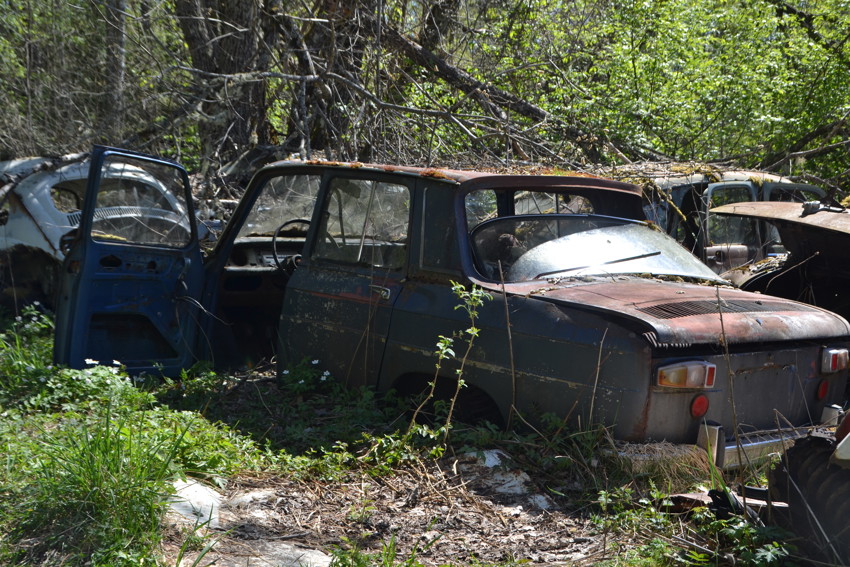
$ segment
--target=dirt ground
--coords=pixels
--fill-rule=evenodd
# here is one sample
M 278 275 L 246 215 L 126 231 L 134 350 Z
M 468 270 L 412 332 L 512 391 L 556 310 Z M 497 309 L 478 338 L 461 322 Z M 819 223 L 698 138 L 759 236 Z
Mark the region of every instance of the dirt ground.
M 213 550 L 205 554 L 197 565 L 237 566 L 328 565 L 334 548 L 357 549 L 366 554 L 378 553 L 395 542 L 396 563 L 413 556 L 424 565 L 458 565 L 507 563 L 591 565 L 606 557 L 614 542 L 594 528 L 588 510 L 565 506 L 566 499 L 547 496 L 520 471 L 500 465 L 498 454 L 469 455 L 383 478 L 363 477 L 347 483 L 298 482 L 280 477 L 240 477 L 232 480 L 222 493 L 217 528 L 208 530 L 206 539 L 183 557 L 182 565 L 191 565 L 202 552 L 196 548 L 220 537 Z M 165 547 L 169 565 L 176 565 L 187 520 L 175 521 L 173 513 Z

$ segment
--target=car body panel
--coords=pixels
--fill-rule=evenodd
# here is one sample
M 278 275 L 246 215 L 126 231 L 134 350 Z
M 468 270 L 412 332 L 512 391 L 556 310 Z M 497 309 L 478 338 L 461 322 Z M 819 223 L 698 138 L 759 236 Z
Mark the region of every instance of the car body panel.
M 777 202 L 743 202 L 729 204 L 713 208 L 712 212 L 720 215 L 757 218 L 763 220 L 780 221 L 789 225 L 797 225 L 813 229 L 812 233 L 816 234 L 820 230 L 833 232 L 842 235 L 850 234 L 850 212 L 843 208 L 835 208 L 817 203 L 817 206 L 805 206 L 801 203 Z
M 771 253 L 764 246 L 771 241 L 771 235 L 765 233 L 765 228 L 753 219 L 723 217 L 714 219 L 710 209 L 734 202 L 801 202 L 824 198 L 826 194 L 823 188 L 809 184 L 792 182 L 789 178 L 760 171 L 731 170 L 709 167 L 680 166 L 675 169 L 694 169 L 694 173 L 678 173 L 672 169 L 656 171 L 640 171 L 634 176 L 651 183 L 646 189 L 645 209 L 647 218 L 673 236 L 717 273 L 722 273 L 734 267 L 762 259 Z M 629 178 L 629 168 L 625 166 L 618 176 Z

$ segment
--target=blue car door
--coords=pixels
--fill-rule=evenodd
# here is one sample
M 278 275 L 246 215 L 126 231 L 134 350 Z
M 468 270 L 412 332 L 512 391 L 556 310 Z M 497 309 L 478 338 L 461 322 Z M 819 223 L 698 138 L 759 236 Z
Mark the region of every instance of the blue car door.
M 172 376 L 194 363 L 198 313 L 203 281 L 202 258 L 188 177 L 183 167 L 168 161 L 115 148 L 95 147 L 92 153 L 87 190 L 77 232 L 65 257 L 57 306 L 54 357 L 56 363 L 78 368 L 93 364 L 122 364 L 133 374 L 147 371 Z

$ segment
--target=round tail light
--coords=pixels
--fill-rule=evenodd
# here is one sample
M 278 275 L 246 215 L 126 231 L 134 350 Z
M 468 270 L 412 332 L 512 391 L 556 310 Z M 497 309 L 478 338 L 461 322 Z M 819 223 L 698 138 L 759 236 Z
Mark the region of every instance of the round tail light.
M 709 408 L 709 401 L 706 395 L 700 394 L 693 399 L 690 406 L 690 413 L 693 418 L 700 418 L 706 415 Z

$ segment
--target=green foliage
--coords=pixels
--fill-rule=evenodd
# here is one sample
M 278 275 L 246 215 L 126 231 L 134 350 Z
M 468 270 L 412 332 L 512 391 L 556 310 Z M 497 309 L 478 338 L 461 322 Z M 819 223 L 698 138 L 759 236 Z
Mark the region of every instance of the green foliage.
M 21 315 L 14 318 L 0 335 L 0 397 L 0 403 L 6 403 L 19 396 L 23 395 L 40 382 L 44 382 L 53 369 L 49 364 L 52 354 L 53 323 L 51 318 L 40 311 L 38 303 L 24 308 Z
M 279 378 L 281 389 L 284 394 L 301 398 L 306 395 L 317 395 L 331 391 L 339 385 L 332 378 L 330 372 L 319 368 L 319 360 L 302 360 L 293 368 L 283 370 Z
M 436 65 L 414 65 L 397 40 L 380 42 L 371 29 L 358 29 L 353 19 L 295 4 L 287 8 L 288 40 L 276 43 L 274 33 L 267 38 L 261 60 L 233 60 L 227 42 L 241 42 L 240 31 L 250 34 L 284 22 L 283 14 L 257 13 L 257 21 L 219 22 L 234 33 L 192 33 L 171 2 L 147 10 L 147 3 L 127 4 L 122 43 L 114 46 L 106 4 L 30 3 L 23 9 L 15 3 L 0 4 L 0 97 L 5 111 L 0 123 L 0 152 L 18 155 L 83 150 L 93 142 L 121 140 L 180 159 L 194 170 L 205 170 L 227 140 L 205 139 L 224 120 L 239 129 L 239 119 L 228 114 L 248 96 L 251 72 L 263 70 L 264 107 L 249 129 L 259 144 L 278 143 L 306 152 L 322 148 L 330 158 L 372 156 L 392 161 L 457 161 L 459 156 L 488 162 L 527 159 L 561 162 L 579 157 L 579 143 L 594 144 L 600 161 L 618 161 L 622 152 L 631 160 L 659 157 L 687 160 L 733 159 L 746 166 L 773 166 L 780 171 L 842 180 L 850 160 L 841 149 L 847 137 L 843 121 L 850 92 L 849 6 L 842 0 L 803 1 L 751 0 L 624 0 L 619 2 L 544 0 L 484 2 L 384 3 L 378 19 L 403 37 L 421 44 L 460 72 L 436 72 Z M 549 119 L 533 119 L 495 97 L 452 83 L 459 75 L 497 87 L 540 109 Z M 124 54 L 121 93 L 110 89 L 117 76 L 113 56 Z M 565 126 L 580 128 L 587 138 L 577 141 Z M 219 19 L 227 15 L 226 6 L 211 4 Z M 447 12 L 435 20 L 432 8 Z M 114 108 L 116 94 L 121 95 L 121 108 Z M 300 55 L 304 49 L 313 54 L 308 61 Z
M 796 546 L 790 542 L 791 538 L 789 532 L 774 526 L 757 526 L 738 516 L 734 516 L 728 519 L 716 519 L 707 522 L 704 526 L 705 533 L 711 535 L 716 538 L 719 545 L 733 553 L 739 560 L 738 564 L 750 567 L 762 567 L 794 564 L 794 558 L 796 554 Z
M 171 491 L 171 479 L 189 475 L 216 481 L 245 468 L 261 468 L 266 456 L 249 439 L 198 417 L 198 413 L 175 411 L 156 406 L 154 395 L 136 386 L 120 366 L 96 366 L 82 371 L 51 367 L 49 341 L 53 327 L 51 319 L 34 307 L 25 309 L 22 315 L 9 323 L 0 338 L 0 487 L 0 561 L 31 564 L 58 553 L 65 565 L 154 565 L 165 499 Z
M 701 545 L 682 549 L 669 543 L 681 532 L 680 515 L 666 512 L 672 504 L 666 494 L 653 488 L 642 497 L 626 486 L 611 491 L 599 491 L 598 503 L 600 514 L 594 517 L 597 527 L 605 533 L 615 533 L 620 538 L 627 538 L 640 543 L 629 548 L 623 558 L 602 564 L 655 565 L 715 565 L 723 558 L 722 564 L 730 563 L 750 567 L 795 566 L 796 547 L 789 541 L 789 534 L 780 528 L 754 525 L 741 516 L 719 519 L 707 508 L 697 508 L 690 518 L 692 525 L 690 535 L 699 534 Z
M 633 490 L 628 487 L 618 487 L 611 491 L 600 491 L 598 497 L 598 503 L 601 515 L 595 517 L 595 521 L 600 528 L 606 530 L 615 529 L 626 532 L 636 532 L 648 526 L 652 528 L 653 533 L 668 535 L 672 533 L 673 524 L 669 516 L 659 510 L 659 506 L 669 502 L 664 494 L 653 488 L 648 495 L 636 498 Z
M 40 310 L 38 304 L 25 307 L 21 316 L 16 317 L 0 335 L 0 406 L 16 407 L 28 412 L 71 411 L 82 410 L 89 406 L 95 407 L 111 403 L 142 408 L 154 400 L 150 395 L 135 388 L 118 363 L 112 366 L 97 366 L 83 370 L 56 368 L 51 365 L 53 324 L 52 319 Z
M 305 360 L 282 372 L 276 378 L 257 376 L 247 379 L 217 374 L 200 368 L 187 372 L 178 380 L 164 382 L 156 391 L 157 399 L 175 409 L 200 413 L 208 422 L 221 422 L 263 450 L 263 459 L 269 459 L 274 466 L 291 466 L 298 470 L 311 469 L 311 461 L 321 472 L 315 472 L 321 476 L 332 473 L 326 469 L 337 457 L 327 455 L 340 451 L 341 462 L 349 462 L 341 447 L 352 446 L 355 452 L 369 442 L 364 435 L 377 434 L 387 429 L 389 422 L 403 411 L 394 397 L 388 396 L 378 399 L 371 388 L 347 388 L 322 368 L 319 360 Z
M 147 430 L 137 417 L 108 409 L 93 423 L 70 420 L 63 422 L 61 428 L 41 432 L 37 462 L 32 465 L 30 483 L 23 487 L 21 498 L 16 504 L 20 521 L 12 527 L 11 538 L 13 542 L 36 541 L 21 552 L 32 558 L 37 558 L 51 550 L 70 556 L 67 564 L 122 565 L 154 564 L 150 554 L 158 542 L 159 525 L 164 507 L 163 496 L 169 492 L 168 480 L 178 474 L 174 461 L 186 429 L 167 429 Z
M 170 3 L 149 11 L 144 3 L 126 3 L 123 27 L 124 38 L 120 45 L 115 45 L 115 21 L 107 21 L 110 3 L 33 2 L 23 6 L 18 3 L 0 3 L 0 70 L 4 79 L 0 85 L 0 99 L 4 104 L 0 142 L 0 155 L 8 153 L 15 157 L 68 153 L 88 150 L 93 143 L 114 143 L 135 138 L 136 143 L 152 151 L 183 158 L 190 163 L 198 163 L 197 122 L 173 119 L 175 110 L 184 102 L 171 94 L 189 89 L 190 75 L 177 68 L 188 67 L 187 47 Z M 120 75 L 121 91 L 114 90 Z M 119 68 L 118 55 L 124 58 Z

